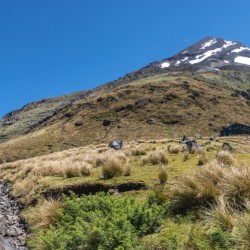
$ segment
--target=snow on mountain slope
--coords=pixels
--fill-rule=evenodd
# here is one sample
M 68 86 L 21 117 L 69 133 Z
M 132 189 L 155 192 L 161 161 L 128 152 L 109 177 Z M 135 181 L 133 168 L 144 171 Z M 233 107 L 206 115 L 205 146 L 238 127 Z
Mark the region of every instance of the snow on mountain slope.
M 207 71 L 217 70 L 225 66 L 233 66 L 231 65 L 239 66 L 250 66 L 250 49 L 238 42 L 229 41 L 219 38 L 206 37 L 202 40 L 189 47 L 170 58 L 165 59 L 158 63 L 158 67 L 163 69 L 167 68 L 170 70 L 178 70 L 178 66 L 180 71 L 186 68 L 191 69 L 193 68 L 197 70 L 209 70 Z

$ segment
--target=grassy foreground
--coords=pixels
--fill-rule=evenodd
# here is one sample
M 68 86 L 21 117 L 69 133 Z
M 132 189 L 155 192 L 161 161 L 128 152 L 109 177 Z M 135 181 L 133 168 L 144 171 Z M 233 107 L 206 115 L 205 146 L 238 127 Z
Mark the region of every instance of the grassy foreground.
M 211 141 L 207 138 L 197 140 L 201 143 L 210 142 L 202 151 L 188 152 L 185 147 L 174 140 L 148 141 L 127 142 L 122 150 L 115 151 L 102 144 L 70 149 L 65 151 L 14 162 L 1 164 L 1 178 L 7 179 L 13 183 L 13 192 L 26 206 L 23 215 L 30 226 L 28 244 L 31 249 L 250 249 L 250 173 L 249 169 L 250 157 L 250 141 L 244 137 L 218 138 Z M 84 188 L 95 195 L 86 195 L 81 197 L 73 195 L 61 197 L 60 193 L 73 189 L 80 193 L 84 193 Z M 224 141 L 229 142 L 236 150 L 232 153 L 222 150 L 221 146 Z M 142 182 L 147 188 L 137 189 L 127 188 Z M 94 194 L 99 191 L 105 191 L 100 194 Z M 126 188 L 120 189 L 121 185 Z

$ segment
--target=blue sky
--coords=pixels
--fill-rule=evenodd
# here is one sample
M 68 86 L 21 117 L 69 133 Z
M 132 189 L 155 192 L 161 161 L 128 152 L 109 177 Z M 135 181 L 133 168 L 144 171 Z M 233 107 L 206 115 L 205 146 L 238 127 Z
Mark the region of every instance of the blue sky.
M 151 62 L 169 57 L 188 46 L 207 36 L 221 37 L 227 40 L 239 41 L 250 47 L 250 21 L 249 16 L 250 0 L 212 0 L 208 1 L 192 0 L 178 0 L 174 1 L 162 0 L 26 0 L 0 0 L 0 101 L 0 117 L 10 111 L 20 108 L 29 102 L 41 99 L 92 88 L 98 85 L 115 79 L 127 73 L 140 68 Z

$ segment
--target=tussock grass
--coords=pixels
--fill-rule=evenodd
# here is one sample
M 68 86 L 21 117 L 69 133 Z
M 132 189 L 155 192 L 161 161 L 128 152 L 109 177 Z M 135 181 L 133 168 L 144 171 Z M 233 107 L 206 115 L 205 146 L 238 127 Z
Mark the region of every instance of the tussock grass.
M 215 161 L 213 161 L 203 168 L 199 170 L 194 171 L 183 177 L 178 181 L 176 182 L 171 191 L 171 199 L 173 203 L 173 207 L 177 210 L 181 212 L 184 210 L 190 210 L 194 208 L 205 206 L 207 207 L 215 204 L 218 199 L 222 197 L 226 204 L 229 204 L 230 208 L 241 211 L 242 210 L 246 210 L 246 200 L 250 200 L 250 167 L 243 165 L 236 167 L 230 167 L 224 168 Z M 222 208 L 222 204 L 220 204 L 220 208 Z
M 179 154 L 180 152 L 181 150 L 182 152 L 182 146 L 173 144 L 168 145 L 168 149 L 167 147 L 169 153 L 174 154 Z
M 224 173 L 223 180 L 219 185 L 223 193 L 224 199 L 229 203 L 231 207 L 235 207 L 237 209 L 245 209 L 245 202 L 246 200 L 250 200 L 250 169 L 247 165 L 242 165 L 238 167 L 232 167 L 226 171 Z
M 227 151 L 223 151 L 225 150 L 221 151 L 217 154 L 217 160 L 219 163 L 220 164 L 223 166 L 233 166 L 235 162 L 235 161 L 231 154 Z
M 219 226 L 223 229 L 229 231 L 230 231 L 233 229 L 235 221 L 235 217 L 236 211 L 230 207 L 230 203 L 229 205 L 222 196 L 220 197 L 219 197 L 214 205 L 209 209 L 205 212 L 205 216 L 207 221 L 214 226 Z
M 167 182 L 168 178 L 168 176 L 166 168 L 162 167 L 160 167 L 159 170 L 158 174 L 158 178 L 160 183 L 160 185 L 164 186 Z
M 17 182 L 13 185 L 13 189 L 15 194 L 16 194 L 23 195 L 21 196 L 27 195 L 33 190 L 34 186 L 34 184 L 32 180 L 28 178 L 26 179 L 24 179 Z
M 62 202 L 58 200 L 51 199 L 47 200 L 45 199 L 41 201 L 40 201 L 38 205 L 39 206 L 37 206 L 31 210 L 27 210 L 24 214 L 24 218 L 28 221 L 29 221 L 30 226 L 41 229 L 47 229 L 49 225 L 49 224 L 53 224 L 56 222 L 58 215 L 58 209 L 59 209 L 63 207 L 63 203 Z
M 152 152 L 147 156 L 143 158 L 142 159 L 142 165 L 157 165 L 159 164 L 166 165 L 168 164 L 168 160 L 166 152 L 164 149 L 159 149 Z
M 147 149 L 144 147 L 138 147 L 131 150 L 131 155 L 133 156 L 137 156 L 146 155 L 147 153 Z
M 114 177 L 118 177 L 124 175 L 128 176 L 131 172 L 131 168 L 127 165 L 127 160 L 126 156 L 122 153 L 118 152 L 114 152 L 114 154 L 109 154 L 107 155 L 103 158 L 101 166 L 102 166 L 102 174 L 104 179 L 111 179 Z
M 207 158 L 205 153 L 200 154 L 198 156 L 198 160 L 197 164 L 198 166 L 202 166 L 208 163 L 208 158 Z
M 170 198 L 172 202 L 173 206 L 173 210 L 180 213 L 199 207 L 203 206 L 207 206 L 215 201 L 218 196 L 219 196 L 221 192 L 218 186 L 218 182 L 219 183 L 223 177 L 224 173 L 224 169 L 214 163 L 213 165 L 204 168 L 199 170 L 193 171 L 187 175 L 183 177 L 178 181 L 174 185 L 171 190 Z
M 240 249 L 250 249 L 250 213 L 246 213 L 244 214 L 238 215 L 235 223 L 235 227 L 233 231 L 233 235 L 235 239 L 236 239 L 240 246 L 239 250 Z

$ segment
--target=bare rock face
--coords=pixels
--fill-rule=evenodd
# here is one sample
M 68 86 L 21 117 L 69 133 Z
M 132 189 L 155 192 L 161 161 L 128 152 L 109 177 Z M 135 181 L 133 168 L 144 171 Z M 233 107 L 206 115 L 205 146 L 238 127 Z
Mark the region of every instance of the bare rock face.
M 20 221 L 19 213 L 20 207 L 14 199 L 9 196 L 10 186 L 9 184 L 2 180 L 0 180 L 0 249 L 8 250 L 12 250 L 16 249 L 21 250 L 26 250 L 25 243 L 26 233 L 24 227 Z

